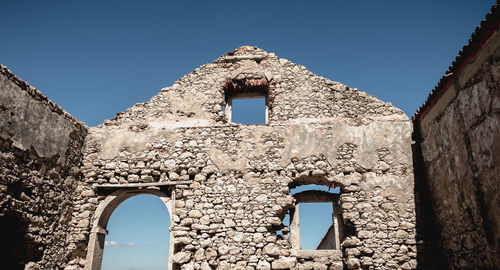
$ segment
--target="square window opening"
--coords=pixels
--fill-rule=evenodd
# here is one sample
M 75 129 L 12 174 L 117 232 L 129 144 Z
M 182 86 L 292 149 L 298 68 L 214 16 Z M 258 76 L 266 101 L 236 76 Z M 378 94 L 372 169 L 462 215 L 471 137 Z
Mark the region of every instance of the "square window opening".
M 241 79 L 230 79 L 226 80 L 223 86 L 223 99 L 225 100 L 225 104 L 222 108 L 228 122 L 250 125 L 255 124 L 268 124 L 269 104 L 268 94 L 269 92 L 269 84 L 266 78 L 253 79 L 247 78 Z
M 231 122 L 236 123 L 248 125 L 257 124 L 267 124 L 267 117 L 266 110 L 267 112 L 266 103 L 266 97 L 260 97 L 238 98 L 236 97 L 231 99 Z

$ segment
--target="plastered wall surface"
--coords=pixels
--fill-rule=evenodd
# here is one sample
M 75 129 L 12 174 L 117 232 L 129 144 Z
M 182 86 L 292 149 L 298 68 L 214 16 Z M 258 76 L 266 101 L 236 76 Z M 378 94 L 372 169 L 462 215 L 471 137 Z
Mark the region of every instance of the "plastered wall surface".
M 14 75 L 4 66 L 0 66 L 0 214 L 0 223 L 3 229 L 2 244 L 2 266 L 11 269 L 25 269 L 23 268 L 49 269 L 64 265 L 72 255 L 65 247 L 70 238 L 69 231 L 73 210 L 72 195 L 77 187 L 76 183 L 80 178 L 79 168 L 82 156 L 83 144 L 87 129 L 85 125 L 72 117 L 45 97 L 37 90 Z

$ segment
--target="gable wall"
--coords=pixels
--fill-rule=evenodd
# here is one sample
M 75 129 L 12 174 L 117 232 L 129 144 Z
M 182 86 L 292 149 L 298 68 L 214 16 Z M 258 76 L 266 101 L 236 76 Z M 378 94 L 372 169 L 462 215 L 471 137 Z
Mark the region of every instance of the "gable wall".
M 270 123 L 277 123 L 302 119 L 317 119 L 335 117 L 353 119 L 358 122 L 368 122 L 381 117 L 399 119 L 407 119 L 402 111 L 367 94 L 358 90 L 313 74 L 304 67 L 283 59 L 254 47 L 244 46 L 227 55 L 222 56 L 211 63 L 204 65 L 175 82 L 173 86 L 165 88 L 148 102 L 137 104 L 120 114 L 113 120 L 106 121 L 104 125 L 137 125 L 141 122 L 152 124 L 156 123 L 189 122 L 205 125 L 220 124 L 225 124 L 227 120 L 222 110 L 225 105 L 224 94 L 224 86 L 228 80 L 257 80 L 267 82 L 269 89 Z
M 166 190 L 171 191 L 174 202 L 172 233 L 175 249 L 172 259 L 179 269 L 296 269 L 315 267 L 321 269 L 354 269 L 374 267 L 416 269 L 415 216 L 413 194 L 413 173 L 411 151 L 411 123 L 401 111 L 368 95 L 316 76 L 301 67 L 267 53 L 266 60 L 254 55 L 265 53 L 250 47 L 244 47 L 196 70 L 145 103 L 136 105 L 116 118 L 90 130 L 86 143 L 82 170 L 85 177 L 79 186 L 79 213 L 90 211 L 91 215 L 80 215 L 79 222 L 87 226 L 74 227 L 72 234 L 90 235 L 102 229 L 93 211 L 102 205 L 113 188 L 101 186 L 110 184 L 115 190 L 131 184 L 180 183 Z M 304 252 L 293 249 L 288 236 L 278 236 L 284 214 L 296 205 L 289 191 L 292 186 L 313 183 L 341 188 L 342 217 L 351 228 L 341 250 Z M 248 126 L 228 123 L 221 111 L 224 82 L 229 78 L 265 78 L 270 81 L 271 112 L 269 125 Z M 76 244 L 83 253 L 90 238 L 85 238 Z M 73 268 L 81 268 L 75 259 L 69 263 Z

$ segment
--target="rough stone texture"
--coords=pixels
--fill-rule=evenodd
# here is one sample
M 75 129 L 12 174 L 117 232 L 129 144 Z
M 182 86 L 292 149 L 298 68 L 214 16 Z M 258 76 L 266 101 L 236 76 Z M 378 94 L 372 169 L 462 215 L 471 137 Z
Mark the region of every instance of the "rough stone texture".
M 416 147 L 417 193 L 427 193 L 429 201 L 425 209 L 421 209 L 423 215 L 429 216 L 429 220 L 435 220 L 436 225 L 428 224 L 424 231 L 434 230 L 436 239 L 426 236 L 423 240 L 428 242 L 435 241 L 434 249 L 438 255 L 440 248 L 445 256 L 441 264 L 448 264 L 449 269 L 500 269 L 500 200 L 498 196 L 500 189 L 500 41 L 497 24 L 496 32 L 487 40 L 468 65 L 456 75 L 457 79 L 443 95 L 434 104 L 427 114 L 416 118 Z
M 123 184 L 192 181 L 187 185 L 176 185 L 171 188 L 175 209 L 172 213 L 172 240 L 175 244 L 174 267 L 181 269 L 320 269 L 342 269 L 344 264 L 350 269 L 416 268 L 415 220 L 411 144 L 412 123 L 399 109 L 357 90 L 312 74 L 305 68 L 254 47 L 245 46 L 219 58 L 213 63 L 204 65 L 179 80 L 171 87 L 165 88 L 148 102 L 136 105 L 100 126 L 90 129 L 86 140 L 82 170 L 84 175 L 75 198 L 75 217 L 72 235 L 85 235 L 73 243 L 83 256 L 70 261 L 70 267 L 80 268 L 79 262 L 83 260 L 91 228 L 96 221 L 93 213 L 109 193 L 96 185 L 110 184 L 118 187 Z M 348 234 L 341 250 L 325 253 L 321 251 L 300 252 L 292 250 L 288 235 L 278 235 L 285 214 L 295 203 L 289 191 L 294 186 L 312 183 L 341 188 L 342 217 Z M 268 125 L 244 125 L 229 123 L 222 109 L 225 91 L 238 84 L 254 87 L 268 86 L 269 120 Z
M 23 268 L 46 269 L 65 266 L 68 260 L 72 255 L 66 244 L 71 238 L 68 232 L 72 225 L 73 205 L 72 196 L 76 190 L 76 183 L 80 178 L 79 168 L 82 156 L 83 144 L 87 131 L 86 126 L 72 117 L 45 97 L 37 90 L 14 75 L 4 66 L 0 66 L 0 214 L 0 222 L 3 231 L 2 244 L 2 266 L 8 269 L 25 269 Z
M 7 241 L 15 248 L 11 253 L 21 269 L 47 269 L 54 268 L 77 269 L 99 269 L 107 219 L 115 207 L 129 196 L 142 193 L 158 194 L 169 203 L 171 218 L 171 268 L 176 269 L 415 269 L 417 260 L 411 142 L 412 124 L 399 109 L 357 90 L 312 74 L 305 68 L 254 47 L 244 46 L 188 74 L 147 102 L 136 105 L 100 126 L 89 129 L 2 67 L 0 119 L 2 192 L 0 199 L 3 223 L 20 232 Z M 344 236 L 339 250 L 300 250 L 293 248 L 288 229 L 282 224 L 285 214 L 297 205 L 289 189 L 305 184 L 316 184 L 341 188 L 340 204 Z M 267 96 L 269 122 L 264 125 L 244 125 L 231 123 L 222 108 L 230 98 L 243 89 Z
M 495 5 L 423 107 L 414 120 L 416 142 L 411 149 L 412 124 L 399 109 L 357 90 L 315 75 L 305 68 L 254 47 L 242 47 L 188 74 L 147 102 L 138 104 L 98 127 L 88 128 L 0 65 L 0 223 L 6 235 L 2 240 L 2 267 L 10 269 L 99 269 L 107 219 L 117 205 L 132 195 L 144 193 L 159 195 L 166 203 L 171 215 L 171 264 L 172 269 L 417 269 L 500 269 L 500 263 L 500 168 L 500 36 L 497 32 L 500 21 L 500 7 Z M 344 236 L 339 250 L 297 250 L 293 244 L 293 228 L 284 228 L 283 218 L 298 203 L 290 193 L 291 188 L 305 184 L 317 184 L 340 188 L 339 202 Z M 223 110 L 233 96 L 247 92 L 267 96 L 268 122 L 264 125 L 242 125 L 230 123 L 228 113 Z

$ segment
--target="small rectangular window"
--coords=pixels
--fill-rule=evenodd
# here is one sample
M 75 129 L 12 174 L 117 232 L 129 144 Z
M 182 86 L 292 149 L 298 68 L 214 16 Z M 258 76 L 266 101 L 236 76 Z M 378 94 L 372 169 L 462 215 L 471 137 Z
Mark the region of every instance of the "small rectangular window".
M 222 108 L 229 123 L 250 124 L 267 124 L 269 116 L 269 102 L 268 97 L 269 89 L 269 85 L 266 78 L 252 79 L 242 78 L 244 79 L 230 79 L 226 80 L 223 86 L 223 98 L 226 104 Z
M 317 249 L 328 231 L 332 223 L 332 213 L 333 215 L 332 203 L 300 203 L 299 206 L 300 215 L 299 219 L 300 229 L 300 247 L 304 250 L 313 250 Z M 330 245 L 330 249 L 334 249 L 334 245 Z
M 232 99 L 232 116 L 231 118 L 233 123 L 248 124 L 266 124 L 266 99 L 262 97 L 263 98 L 236 98 Z
M 342 212 L 339 203 L 339 197 L 340 189 L 336 188 L 331 191 L 329 187 L 313 185 L 305 185 L 289 190 L 296 201 L 295 208 L 291 210 L 290 219 L 290 237 L 292 244 L 292 248 L 298 250 L 338 250 L 343 239 L 343 231 Z

